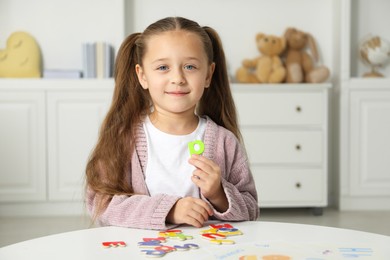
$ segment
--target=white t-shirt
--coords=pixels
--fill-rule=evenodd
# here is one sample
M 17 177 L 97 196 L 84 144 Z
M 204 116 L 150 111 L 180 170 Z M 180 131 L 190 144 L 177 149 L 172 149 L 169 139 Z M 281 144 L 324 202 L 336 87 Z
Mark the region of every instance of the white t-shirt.
M 188 143 L 197 140 L 203 140 L 206 126 L 206 119 L 199 117 L 199 124 L 195 131 L 187 135 L 174 135 L 165 133 L 156 128 L 151 122 L 148 116 L 147 116 L 143 125 L 146 134 L 147 142 L 148 158 L 145 175 L 145 179 L 150 195 L 161 194 L 170 194 L 185 197 L 189 196 L 199 198 L 199 188 L 192 182 L 191 177 L 195 167 L 187 163 L 190 156 L 188 148 Z

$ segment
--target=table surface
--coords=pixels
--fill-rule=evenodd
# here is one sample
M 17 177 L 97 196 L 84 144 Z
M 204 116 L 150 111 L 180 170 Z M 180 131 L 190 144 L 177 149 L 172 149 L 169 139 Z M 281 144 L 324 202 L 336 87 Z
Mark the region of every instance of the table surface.
M 383 259 L 390 259 L 390 236 L 351 230 L 310 225 L 269 222 L 228 222 L 235 228 L 239 229 L 243 234 L 226 238 L 236 242 L 231 245 L 219 245 L 213 244 L 208 240 L 202 238 L 200 231 L 208 229 L 208 226 L 197 228 L 186 226 L 177 227 L 186 235 L 193 236 L 192 240 L 181 241 L 169 239 L 163 245 L 173 246 L 191 243 L 199 245 L 199 249 L 191 249 L 187 251 L 176 251 L 165 254 L 161 259 L 272 259 L 276 260 L 295 259 Z M 157 238 L 160 231 L 123 228 L 117 227 L 99 227 L 47 236 L 18 243 L 0 248 L 0 260 L 37 259 L 41 260 L 52 259 L 60 260 L 79 259 L 85 260 L 90 259 L 96 260 L 105 259 L 150 259 L 140 252 L 146 248 L 140 248 L 137 244 L 145 238 Z M 104 248 L 101 243 L 108 241 L 122 241 L 126 242 L 126 247 L 118 247 Z

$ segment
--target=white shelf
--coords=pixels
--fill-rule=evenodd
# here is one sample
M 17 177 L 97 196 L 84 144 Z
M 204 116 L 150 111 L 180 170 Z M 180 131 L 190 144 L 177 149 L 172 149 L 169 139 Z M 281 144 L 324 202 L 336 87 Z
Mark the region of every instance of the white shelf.
M 30 90 L 73 90 L 71 91 L 80 90 L 98 89 L 103 90 L 112 90 L 115 83 L 113 79 L 0 79 L 0 90 L 19 90 L 23 91 Z
M 234 92 L 235 91 L 251 91 L 255 90 L 270 91 L 284 91 L 288 90 L 295 91 L 307 91 L 311 90 L 328 89 L 332 88 L 332 84 L 330 83 L 312 84 L 305 84 L 307 83 L 301 84 L 250 84 L 236 83 L 232 83 L 231 86 Z
M 363 90 L 390 90 L 390 78 L 351 78 L 348 83 L 349 89 L 354 90 L 352 89 Z

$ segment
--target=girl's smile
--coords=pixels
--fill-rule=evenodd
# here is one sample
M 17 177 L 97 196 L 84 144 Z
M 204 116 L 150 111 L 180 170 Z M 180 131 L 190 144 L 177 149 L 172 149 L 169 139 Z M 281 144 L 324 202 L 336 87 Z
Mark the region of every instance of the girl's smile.
M 191 92 L 179 91 L 168 91 L 165 93 L 172 96 L 176 96 L 179 97 L 184 96 L 190 93 Z

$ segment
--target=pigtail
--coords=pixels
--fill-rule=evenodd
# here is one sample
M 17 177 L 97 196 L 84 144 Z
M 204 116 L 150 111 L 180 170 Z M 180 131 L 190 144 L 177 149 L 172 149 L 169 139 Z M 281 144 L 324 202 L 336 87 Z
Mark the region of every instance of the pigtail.
M 213 121 L 229 130 L 241 141 L 242 137 L 238 125 L 236 109 L 232 95 L 227 71 L 226 60 L 222 45 L 222 43 L 218 34 L 215 30 L 209 27 L 203 27 L 211 40 L 213 53 L 213 61 L 215 64 L 215 70 L 212 77 L 211 83 L 209 88 L 206 88 L 198 107 L 198 114 L 209 116 Z
M 115 77 L 115 87 L 110 108 L 103 122 L 101 127 L 97 144 L 91 155 L 86 168 L 87 188 L 92 190 L 97 194 L 95 217 L 101 213 L 114 195 L 126 195 L 130 196 L 134 193 L 130 182 L 131 176 L 131 154 L 135 146 L 134 139 L 136 126 L 140 122 L 142 115 L 148 109 L 148 97 L 143 90 L 138 80 L 135 69 L 135 65 L 139 62 L 137 47 L 137 41 L 140 37 L 140 33 L 134 33 L 126 38 L 119 49 L 115 64 L 114 79 Z
M 147 105 L 146 103 L 149 99 L 147 94 L 143 89 L 138 80 L 135 68 L 140 62 L 140 58 L 137 49 L 137 42 L 141 35 L 140 33 L 134 33 L 126 38 L 119 49 L 115 65 L 114 75 L 115 83 L 115 90 L 113 96 L 112 105 L 109 114 L 108 118 L 113 118 L 117 117 L 124 129 L 129 130 L 132 124 L 140 120 L 140 115 Z M 111 111 L 113 114 L 109 115 Z

